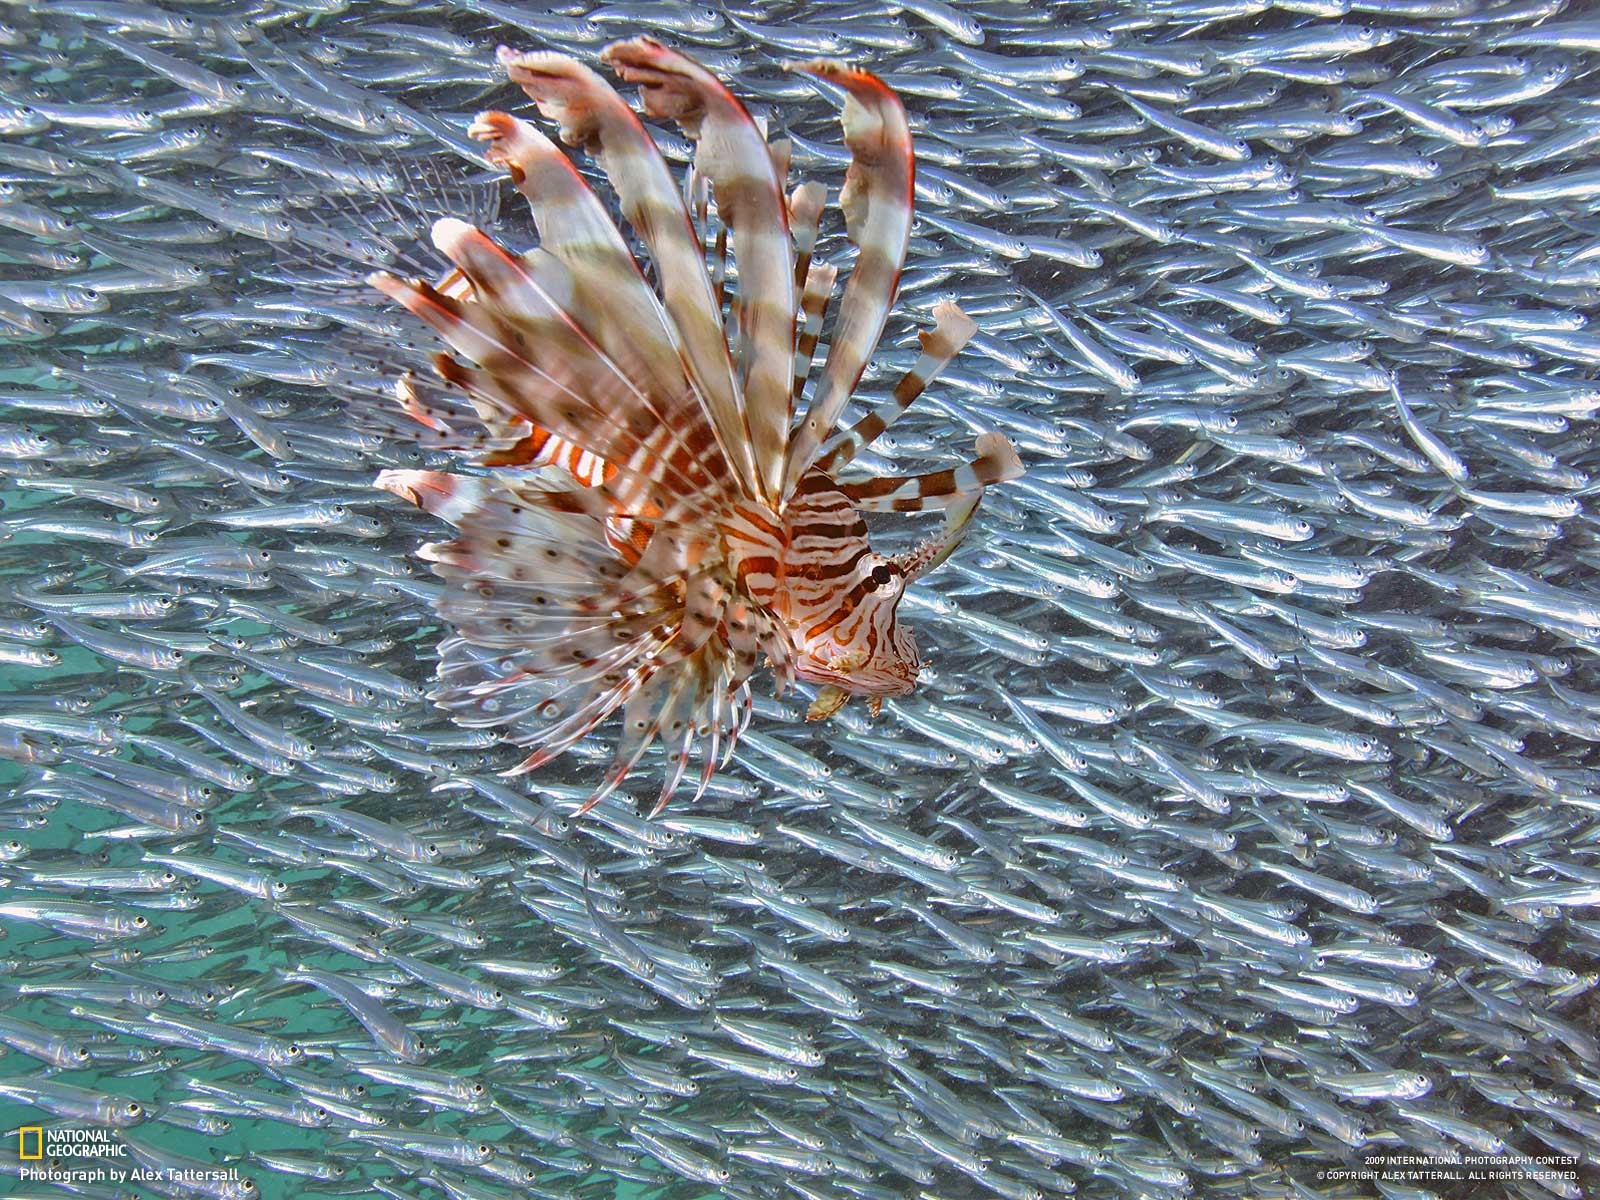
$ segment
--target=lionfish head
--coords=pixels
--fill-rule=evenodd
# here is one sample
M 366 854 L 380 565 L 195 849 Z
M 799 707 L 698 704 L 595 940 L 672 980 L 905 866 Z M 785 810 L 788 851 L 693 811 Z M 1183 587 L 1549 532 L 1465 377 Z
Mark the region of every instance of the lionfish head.
M 865 557 L 856 579 L 857 600 L 847 617 L 809 641 L 796 661 L 795 674 L 814 683 L 833 685 L 851 694 L 880 697 L 904 695 L 913 691 L 922 665 L 912 630 L 898 621 L 897 607 L 909 579 L 897 561 L 869 552 Z

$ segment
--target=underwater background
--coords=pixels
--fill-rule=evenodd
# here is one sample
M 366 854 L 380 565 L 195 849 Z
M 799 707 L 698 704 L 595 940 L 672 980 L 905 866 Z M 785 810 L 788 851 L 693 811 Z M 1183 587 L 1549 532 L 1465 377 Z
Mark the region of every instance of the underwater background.
M 1561 0 L 1168 0 L 1123 4 L 587 5 L 71 1 L 0 5 L 0 408 L 0 755 L 0 1136 L 5 1196 L 777 1197 L 1582 1196 L 1600 1192 L 1600 1048 L 1594 992 L 1600 936 L 1600 596 L 1592 500 L 1600 341 L 1587 323 L 1600 286 L 1598 20 Z M 1029 473 L 988 493 L 967 546 L 901 603 L 930 665 L 915 695 L 805 724 L 805 697 L 757 695 L 749 732 L 700 800 L 644 820 L 663 773 L 657 756 L 593 813 L 569 819 L 611 760 L 591 741 L 527 779 L 497 775 L 521 757 L 430 705 L 438 586 L 414 552 L 445 527 L 370 485 L 377 471 L 438 460 L 345 402 L 423 330 L 359 282 L 386 247 L 438 274 L 418 242 L 439 215 L 467 216 L 515 247 L 534 240 L 525 209 L 464 133 L 476 111 L 499 106 L 544 126 L 494 63 L 494 46 L 560 50 L 594 66 L 604 44 L 645 32 L 695 55 L 792 146 L 793 180 L 843 181 L 837 98 L 781 61 L 840 56 L 882 75 L 907 103 L 918 148 L 917 219 L 898 304 L 862 397 L 885 397 L 944 298 L 975 317 L 981 334 L 858 467 L 890 475 L 964 462 L 975 433 L 1004 431 Z M 117 1128 L 147 1181 L 24 1178 L 14 1128 Z M 1441 1163 L 1488 1155 L 1500 1175 L 1408 1179 L 1365 1170 L 1374 1152 Z M 676 128 L 655 130 L 677 169 L 691 156 Z M 909 543 L 933 517 L 882 523 Z M 852 254 L 835 222 L 820 253 Z

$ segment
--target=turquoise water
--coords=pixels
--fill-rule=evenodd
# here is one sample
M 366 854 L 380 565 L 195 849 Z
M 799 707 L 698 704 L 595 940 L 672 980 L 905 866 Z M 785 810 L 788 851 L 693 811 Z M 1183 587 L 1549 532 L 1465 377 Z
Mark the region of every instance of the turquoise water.
M 1375 1178 L 1368 1155 L 1497 1156 L 1507 1196 L 1595 1193 L 1596 780 L 1595 376 L 1591 29 L 1558 5 L 1484 3 L 1030 5 L 564 6 L 362 3 L 7 6 L 0 22 L 0 321 L 12 350 L 0 379 L 0 1043 L 0 1127 L 104 1128 L 111 1097 L 143 1106 L 129 1139 L 237 1176 L 122 1187 L 22 1182 L 14 1145 L 0 1142 L 8 1196 L 515 1197 L 1482 1196 L 1484 1180 Z M 613 800 L 574 816 L 613 761 L 607 729 L 528 776 L 504 775 L 524 754 L 430 703 L 451 593 L 417 552 L 447 527 L 372 483 L 379 470 L 468 470 L 454 438 L 395 412 L 395 377 L 430 378 L 434 340 L 361 282 L 375 257 L 431 280 L 448 268 L 424 238 L 436 218 L 464 214 L 519 251 L 540 232 L 467 132 L 477 111 L 502 107 L 555 134 L 494 61 L 494 46 L 558 50 L 595 67 L 604 44 L 647 32 L 700 58 L 791 151 L 791 178 L 844 186 L 838 95 L 779 62 L 836 55 L 880 73 L 905 101 L 920 174 L 900 294 L 846 421 L 885 402 L 950 300 L 979 332 L 895 427 L 840 474 L 856 479 L 958 469 L 980 433 L 1003 432 L 1028 472 L 987 490 L 966 544 L 900 602 L 926 663 L 914 693 L 807 722 L 814 685 L 778 698 L 757 669 L 748 734 L 693 804 L 691 783 L 648 822 L 669 759 L 652 749 Z M 940 530 L 939 515 L 871 514 L 873 546 L 888 554 Z M 830 208 L 817 248 L 847 278 L 858 253 Z M 420 382 L 423 409 L 475 430 L 462 398 Z M 650 122 L 676 180 L 692 154 L 684 132 Z M 577 149 L 572 160 L 614 213 L 604 172 Z

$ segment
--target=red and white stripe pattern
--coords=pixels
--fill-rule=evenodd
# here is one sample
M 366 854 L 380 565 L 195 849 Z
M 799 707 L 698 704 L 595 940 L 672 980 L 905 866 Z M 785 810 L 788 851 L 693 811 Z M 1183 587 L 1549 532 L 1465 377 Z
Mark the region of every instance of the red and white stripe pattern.
M 608 46 L 601 59 L 640 88 L 649 115 L 674 119 L 697 144 L 693 185 L 681 190 L 638 117 L 599 75 L 562 54 L 498 52 L 501 63 L 568 143 L 595 153 L 627 222 L 652 260 L 654 287 L 601 202 L 563 151 L 534 127 L 503 112 L 481 113 L 470 129 L 531 204 L 540 246 L 514 254 L 462 221 L 439 220 L 433 241 L 457 268 L 436 285 L 377 273 L 372 284 L 434 328 L 453 352 L 435 357 L 438 376 L 465 397 L 486 435 L 458 439 L 479 472 L 387 471 L 377 482 L 456 527 L 457 539 L 421 550 L 447 585 L 437 609 L 456 632 L 441 645 L 437 700 L 460 724 L 496 728 L 529 753 L 513 774 L 537 769 L 614 717 L 620 721 L 616 755 L 590 805 L 620 785 L 658 740 L 667 753 L 660 807 L 682 780 L 698 747 L 701 789 L 750 719 L 749 680 L 765 657 L 783 690 L 797 677 L 819 687 L 809 717 L 825 717 L 854 694 L 880 700 L 913 690 L 921 661 L 896 608 L 907 584 L 955 550 L 986 487 L 1021 475 L 1021 462 L 1002 435 L 984 434 L 973 463 L 910 478 L 840 481 L 834 476 L 903 412 L 971 337 L 975 325 L 952 304 L 939 305 L 919 359 L 888 400 L 843 433 L 833 429 L 872 355 L 892 304 L 909 235 L 914 164 L 906 118 L 895 94 L 871 74 L 828 60 L 791 65 L 845 90 L 844 135 L 853 157 L 840 203 L 857 254 L 834 319 L 828 357 L 803 418 L 795 422 L 838 272 L 813 257 L 826 192 L 805 182 L 786 197 L 787 144 L 770 144 L 740 102 L 696 62 L 648 38 Z M 888 558 L 871 550 L 862 510 L 946 510 L 945 530 L 909 554 Z M 446 438 L 461 409 L 442 422 L 410 376 L 398 388 L 403 409 Z M 707 235 L 738 265 L 732 296 L 707 267 Z

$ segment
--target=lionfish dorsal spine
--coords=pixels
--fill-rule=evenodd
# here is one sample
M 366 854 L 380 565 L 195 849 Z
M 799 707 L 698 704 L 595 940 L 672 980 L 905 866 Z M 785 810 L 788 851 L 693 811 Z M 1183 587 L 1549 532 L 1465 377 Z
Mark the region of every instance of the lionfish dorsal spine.
M 766 140 L 741 103 L 712 75 L 688 58 L 647 37 L 609 45 L 601 56 L 627 81 L 640 84 L 644 106 L 651 116 L 674 118 L 696 144 L 695 172 L 709 181 L 720 220 L 731 232 L 740 285 L 733 315 L 739 343 L 735 360 L 744 400 L 745 429 L 757 469 L 757 496 L 777 506 L 787 443 L 795 320 L 794 257 L 781 181 Z
M 859 252 L 841 298 L 826 363 L 810 405 L 790 442 L 784 478 L 784 497 L 792 493 L 856 387 L 876 347 L 893 301 L 910 238 L 915 167 L 913 146 L 905 111 L 896 94 L 874 76 L 830 59 L 784 65 L 838 85 L 847 92 L 842 128 L 852 159 L 839 200 L 848 236 Z
M 567 56 L 545 52 L 519 54 L 501 46 L 497 57 L 512 81 L 522 87 L 543 114 L 560 122 L 563 141 L 592 148 L 618 199 L 621 211 L 647 248 L 656 265 L 664 309 L 680 339 L 684 363 L 704 403 L 719 444 L 733 471 L 747 484 L 756 477 L 752 448 L 745 437 L 731 360 L 701 247 L 670 170 L 639 119 L 609 84 L 591 70 Z

